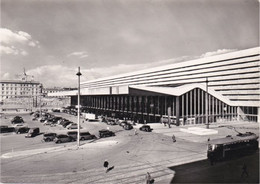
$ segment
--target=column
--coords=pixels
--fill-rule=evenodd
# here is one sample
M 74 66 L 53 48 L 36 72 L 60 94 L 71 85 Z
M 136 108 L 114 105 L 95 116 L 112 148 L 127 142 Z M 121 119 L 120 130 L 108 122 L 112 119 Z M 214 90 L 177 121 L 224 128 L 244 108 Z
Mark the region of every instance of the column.
M 258 107 L 257 110 L 257 122 L 260 123 L 260 107 Z
M 176 108 L 176 125 L 179 126 L 180 124 L 180 120 L 179 122 L 180 116 L 180 98 L 178 95 L 176 98 L 175 110 Z

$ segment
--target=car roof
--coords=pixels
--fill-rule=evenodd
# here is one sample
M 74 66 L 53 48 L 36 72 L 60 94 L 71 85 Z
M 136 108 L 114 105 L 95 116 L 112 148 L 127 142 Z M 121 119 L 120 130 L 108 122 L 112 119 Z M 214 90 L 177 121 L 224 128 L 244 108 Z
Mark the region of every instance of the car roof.
M 77 131 L 68 131 L 70 132 L 66 132 L 69 133 L 77 133 Z
M 99 130 L 99 132 L 108 131 L 110 130 L 104 129 L 101 130 Z
M 253 134 L 244 134 L 236 136 L 232 137 L 234 136 L 228 136 L 224 138 L 216 139 L 209 141 L 209 144 L 228 144 L 241 141 L 251 140 L 258 139 L 258 135 L 257 137 L 256 134 L 252 133 Z

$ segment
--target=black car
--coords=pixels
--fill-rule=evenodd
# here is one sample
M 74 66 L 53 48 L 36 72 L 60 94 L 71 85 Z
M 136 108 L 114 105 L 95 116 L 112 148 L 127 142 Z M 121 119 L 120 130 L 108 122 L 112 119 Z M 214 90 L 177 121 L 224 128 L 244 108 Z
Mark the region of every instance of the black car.
M 134 128 L 133 127 L 132 125 L 127 123 L 128 124 L 126 124 L 122 127 L 126 130 L 130 130 Z
M 96 139 L 96 136 L 91 134 L 88 132 L 81 132 L 80 135 L 80 140 L 87 140 Z
M 151 132 L 153 129 L 148 125 L 144 125 L 138 129 L 142 130 L 141 131 Z
M 40 130 L 37 126 L 37 128 L 30 128 L 28 133 L 25 137 L 27 138 L 34 137 L 40 134 Z
M 45 142 L 49 142 L 52 141 L 56 138 L 57 134 L 55 133 L 46 133 L 43 135 L 43 139 Z
M 24 122 L 23 118 L 19 116 L 15 116 L 11 121 L 12 124 L 24 123 Z
M 14 132 L 15 130 L 15 128 L 14 127 L 10 127 L 3 125 L 1 126 L 0 127 L 0 133 Z
M 16 134 L 27 133 L 28 133 L 30 128 L 26 127 L 20 127 L 15 130 Z
M 100 130 L 99 133 L 99 137 L 101 138 L 106 137 L 115 136 L 115 133 L 111 131 L 104 129 L 102 130 Z
M 73 138 L 67 135 L 63 134 L 59 134 L 59 136 L 58 134 L 54 140 L 55 143 L 62 143 L 69 142 L 73 141 Z

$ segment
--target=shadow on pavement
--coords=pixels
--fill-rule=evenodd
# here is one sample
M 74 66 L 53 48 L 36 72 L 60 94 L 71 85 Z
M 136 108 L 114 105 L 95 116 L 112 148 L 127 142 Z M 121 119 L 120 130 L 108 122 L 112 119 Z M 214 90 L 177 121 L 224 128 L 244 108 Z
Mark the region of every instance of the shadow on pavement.
M 259 150 L 257 152 L 253 154 L 222 161 L 216 162 L 212 167 L 209 160 L 203 160 L 195 162 L 177 166 L 169 167 L 176 172 L 175 176 L 172 179 L 171 183 L 259 183 Z M 248 177 L 243 174 L 243 165 L 246 164 L 247 166 Z

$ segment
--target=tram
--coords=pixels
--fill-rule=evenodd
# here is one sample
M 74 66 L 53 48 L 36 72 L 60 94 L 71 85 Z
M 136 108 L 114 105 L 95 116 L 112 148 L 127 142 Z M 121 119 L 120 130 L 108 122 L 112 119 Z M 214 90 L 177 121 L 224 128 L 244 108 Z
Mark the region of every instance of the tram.
M 248 132 L 244 133 L 240 133 L 235 136 L 230 136 L 230 135 L 224 138 L 216 139 L 209 141 L 207 155 L 208 159 L 212 161 L 222 160 L 228 158 L 232 158 L 230 157 L 239 155 L 237 156 L 248 154 L 253 152 L 257 150 L 258 148 L 258 136 L 255 134 L 251 132 Z

